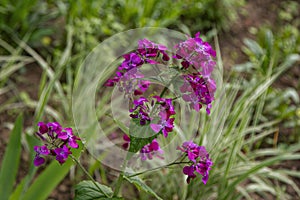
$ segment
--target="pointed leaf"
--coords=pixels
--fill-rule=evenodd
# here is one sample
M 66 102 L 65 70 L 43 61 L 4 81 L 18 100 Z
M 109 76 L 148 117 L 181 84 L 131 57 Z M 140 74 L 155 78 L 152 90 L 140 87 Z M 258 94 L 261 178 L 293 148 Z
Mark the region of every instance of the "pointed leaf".
M 162 198 L 157 195 L 143 180 L 138 177 L 132 177 L 124 176 L 125 179 L 136 186 L 139 190 L 142 190 L 152 195 L 158 199 L 158 200 L 162 200 Z
M 155 133 L 151 128 L 149 123 L 148 123 L 144 125 L 140 125 L 140 120 L 138 119 L 132 119 L 130 123 L 129 132 L 130 142 L 130 146 L 129 151 L 134 153 L 138 152 L 141 148 L 148 144 L 152 142 L 152 140 L 156 138 L 159 133 Z
M 13 185 L 14 185 L 19 165 L 20 158 L 21 152 L 21 140 L 22 126 L 23 118 L 22 114 L 20 114 L 17 119 L 14 125 L 14 127 L 11 133 L 8 145 L 6 148 L 5 154 L 2 163 L 0 174 L 0 183 L 1 199 L 8 199 L 13 189 Z

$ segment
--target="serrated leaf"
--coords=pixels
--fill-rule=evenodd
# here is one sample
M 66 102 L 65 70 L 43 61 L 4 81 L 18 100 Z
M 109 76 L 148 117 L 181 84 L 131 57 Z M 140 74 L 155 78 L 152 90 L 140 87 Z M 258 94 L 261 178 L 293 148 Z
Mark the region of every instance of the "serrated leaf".
M 124 178 L 128 181 L 133 184 L 140 190 L 142 190 L 154 196 L 156 199 L 161 200 L 163 199 L 157 195 L 143 180 L 138 177 L 128 177 L 124 175 Z
M 75 200 L 115 200 L 122 199 L 124 198 L 116 197 L 106 197 L 99 189 L 99 187 L 102 191 L 111 196 L 113 195 L 113 192 L 111 188 L 101 184 L 97 183 L 96 182 L 97 186 L 91 181 L 83 181 L 81 182 L 75 186 Z
M 152 140 L 156 138 L 159 133 L 155 133 L 152 129 L 151 130 L 150 123 L 148 123 L 144 125 L 140 125 L 140 120 L 138 119 L 132 119 L 130 123 L 129 132 L 130 142 L 130 146 L 129 151 L 134 153 L 138 152 L 141 148 L 148 144 L 152 142 Z
M 7 145 L 4 157 L 2 161 L 2 164 L 0 174 L 0 185 L 1 199 L 8 199 L 13 189 L 13 185 L 14 185 L 17 172 L 19 165 L 20 158 L 21 152 L 21 141 L 22 125 L 23 119 L 22 115 L 23 114 L 19 115 L 14 125 L 14 127 L 11 133 L 8 145 Z

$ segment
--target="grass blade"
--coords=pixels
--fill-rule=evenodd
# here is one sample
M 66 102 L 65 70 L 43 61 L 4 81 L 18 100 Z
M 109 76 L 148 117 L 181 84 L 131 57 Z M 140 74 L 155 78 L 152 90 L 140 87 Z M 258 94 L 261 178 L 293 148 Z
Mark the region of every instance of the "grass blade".
M 22 114 L 20 114 L 17 119 L 14 125 L 14 127 L 11 133 L 10 139 L 3 159 L 2 164 L 0 175 L 0 183 L 1 199 L 5 200 L 9 198 L 11 192 L 12 192 L 19 165 L 20 158 L 21 152 L 21 138 L 22 128 L 23 118 Z

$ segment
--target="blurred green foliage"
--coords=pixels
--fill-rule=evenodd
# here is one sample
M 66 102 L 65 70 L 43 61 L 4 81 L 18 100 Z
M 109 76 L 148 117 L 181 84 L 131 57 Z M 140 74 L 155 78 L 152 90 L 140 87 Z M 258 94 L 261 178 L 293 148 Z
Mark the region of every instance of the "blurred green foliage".
M 205 33 L 213 29 L 226 31 L 237 17 L 238 9 L 246 2 L 237 0 L 199 0 L 195 1 L 183 0 L 168 0 L 164 1 L 152 0 L 34 0 L 0 0 L 0 7 L 0 95 L 7 96 L 1 104 L 0 114 L 15 113 L 26 110 L 32 120 L 36 122 L 42 119 L 53 120 L 72 124 L 72 116 L 70 104 L 75 76 L 82 61 L 89 52 L 93 48 L 106 38 L 116 33 L 134 28 L 149 26 L 172 28 L 190 34 L 200 31 Z M 216 199 L 251 199 L 251 194 L 256 193 L 263 197 L 270 194 L 281 199 L 291 198 L 282 183 L 293 188 L 299 196 L 299 188 L 290 177 L 299 176 L 299 172 L 291 170 L 274 170 L 268 166 L 284 160 L 299 159 L 299 145 L 300 105 L 299 100 L 300 80 L 297 87 L 279 88 L 271 84 L 286 69 L 299 66 L 298 55 L 300 51 L 300 36 L 299 3 L 295 1 L 282 1 L 278 21 L 272 28 L 263 27 L 259 29 L 256 40 L 246 39 L 243 49 L 249 60 L 245 63 L 234 67 L 235 77 L 245 76 L 240 80 L 225 85 L 227 100 L 219 105 L 225 109 L 213 118 L 201 119 L 202 126 L 199 131 L 202 138 L 197 138 L 200 142 L 216 135 L 218 130 L 211 126 L 211 120 L 218 124 L 222 120 L 226 121 L 223 135 L 216 148 L 212 149 L 215 165 L 208 185 L 204 186 L 194 181 L 191 185 L 182 184 L 179 189 L 177 184 L 185 179 L 179 169 L 163 170 L 148 178 L 154 181 L 147 183 L 166 199 L 195 199 L 199 196 Z M 43 69 L 41 76 L 37 101 L 26 92 L 18 90 L 15 82 L 22 78 L 27 66 L 34 62 Z M 292 133 L 278 149 L 272 148 L 260 149 L 263 138 L 270 136 L 266 142 L 269 148 L 274 142 L 271 135 L 278 131 L 278 127 L 291 129 Z M 36 171 L 31 165 L 30 172 L 16 188 L 14 195 L 19 196 L 25 187 L 29 187 Z M 26 139 L 22 143 L 26 150 L 32 152 L 34 128 L 30 127 L 26 132 Z M 61 173 L 47 190 L 46 197 L 65 175 Z M 90 173 L 100 171 L 102 179 L 106 179 L 105 168 L 99 164 Z M 97 110 L 103 115 L 108 99 L 102 100 Z M 50 177 L 56 167 L 44 172 L 44 177 Z M 111 131 L 118 128 L 112 122 L 106 125 Z M 194 129 L 187 123 L 186 130 Z M 35 190 L 31 189 L 31 194 L 35 195 Z M 66 167 L 65 174 L 70 169 Z M 109 96 L 104 94 L 105 99 Z
M 42 45 L 46 46 L 50 45 L 61 48 L 64 44 L 64 32 L 63 27 L 72 26 L 76 32 L 75 37 L 76 42 L 78 38 L 78 46 L 82 46 L 83 43 L 85 48 L 92 48 L 100 41 L 116 33 L 130 29 L 149 26 L 156 27 L 166 27 L 183 31 L 190 34 L 200 31 L 208 31 L 214 28 L 221 29 L 226 29 L 237 16 L 237 10 L 245 1 L 231 0 L 226 0 L 222 1 L 216 0 L 188 1 L 168 0 L 164 1 L 152 0 L 118 0 L 114 1 L 104 0 L 93 0 L 89 1 L 81 0 L 63 0 L 53 1 L 49 0 L 45 1 L 32 0 L 4 0 L 0 2 L 0 29 L 6 40 L 10 39 L 11 34 L 15 34 L 18 38 L 24 38 L 25 35 L 29 35 L 28 40 L 30 45 L 38 46 Z

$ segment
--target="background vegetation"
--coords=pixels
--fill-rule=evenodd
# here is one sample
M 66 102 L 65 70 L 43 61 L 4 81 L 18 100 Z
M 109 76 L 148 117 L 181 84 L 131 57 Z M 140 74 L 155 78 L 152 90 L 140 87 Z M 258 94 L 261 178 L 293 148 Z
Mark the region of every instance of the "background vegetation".
M 76 168 L 71 160 L 62 167 L 51 161 L 43 168 L 36 169 L 32 163 L 34 155 L 33 148 L 38 142 L 33 134 L 38 121 L 58 121 L 65 126 L 73 126 L 71 106 L 72 87 L 78 68 L 90 50 L 106 38 L 116 33 L 134 28 L 149 26 L 170 28 L 192 35 L 199 31 L 205 35 L 205 39 L 213 43 L 218 53 L 218 67 L 224 70 L 224 87 L 219 92 L 211 118 L 203 115 L 196 142 L 202 144 L 207 140 L 216 140 L 217 135 L 221 135 L 214 147 L 210 151 L 214 164 L 208 184 L 204 185 L 199 181 L 194 181 L 188 185 L 184 183 L 185 176 L 179 176 L 181 168 L 171 168 L 143 176 L 149 186 L 164 199 L 294 199 L 300 196 L 300 99 L 300 61 L 300 19 L 299 13 L 300 5 L 298 1 L 280 1 L 273 3 L 267 1 L 261 5 L 255 1 L 223 0 L 191 1 L 125 0 L 108 1 L 62 0 L 55 1 L 29 0 L 1 0 L 0 5 L 0 78 L 0 161 L 1 165 L 0 178 L 0 191 L 3 199 L 45 199 L 49 197 L 60 199 L 69 199 L 74 197 L 74 186 L 83 179 L 87 179 L 80 170 Z M 109 185 L 114 185 L 117 173 L 103 166 L 83 153 L 81 157 L 82 162 L 99 182 Z M 256 16 L 251 4 L 273 12 L 269 24 L 262 19 L 248 28 L 247 19 Z M 123 189 L 124 197 L 130 199 L 150 199 L 155 197 L 142 190 L 137 193 L 137 189 L 128 183 Z M 97 103 L 99 119 L 105 114 L 106 95 L 102 94 Z M 191 127 L 184 125 L 175 130 L 176 134 L 187 134 Z M 112 130 L 117 129 L 117 124 L 110 123 L 106 126 Z M 235 33 L 240 39 L 236 46 L 233 39 Z M 237 27 L 247 27 L 245 31 Z M 80 150 L 73 155 L 79 156 Z

